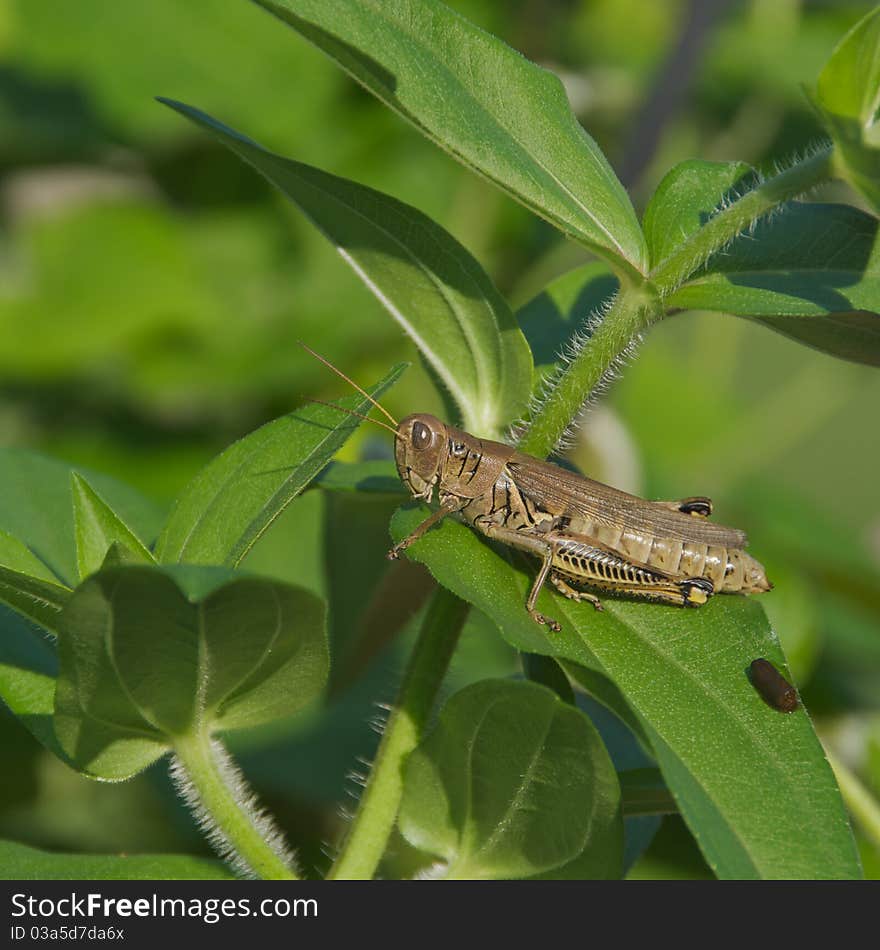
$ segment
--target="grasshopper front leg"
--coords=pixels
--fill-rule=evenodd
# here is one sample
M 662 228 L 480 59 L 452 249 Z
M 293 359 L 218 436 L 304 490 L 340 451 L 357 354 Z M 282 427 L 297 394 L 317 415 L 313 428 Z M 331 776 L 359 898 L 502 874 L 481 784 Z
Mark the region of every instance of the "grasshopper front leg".
M 441 503 L 439 508 L 420 524 L 416 528 L 412 533 L 397 544 L 387 554 L 388 560 L 395 560 L 399 558 L 400 554 L 421 537 L 432 527 L 445 517 L 459 509 L 460 505 L 459 500 L 447 496 Z

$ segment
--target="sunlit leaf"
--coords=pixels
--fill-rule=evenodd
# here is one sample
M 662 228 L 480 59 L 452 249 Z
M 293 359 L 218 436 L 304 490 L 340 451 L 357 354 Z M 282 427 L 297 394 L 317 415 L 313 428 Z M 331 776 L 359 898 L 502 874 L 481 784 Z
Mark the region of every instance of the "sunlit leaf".
M 376 96 L 455 157 L 490 179 L 570 236 L 585 243 L 620 269 L 631 272 L 644 269 L 646 255 L 643 239 L 628 196 L 598 146 L 575 120 L 560 80 L 435 0 L 256 0 L 320 48 Z

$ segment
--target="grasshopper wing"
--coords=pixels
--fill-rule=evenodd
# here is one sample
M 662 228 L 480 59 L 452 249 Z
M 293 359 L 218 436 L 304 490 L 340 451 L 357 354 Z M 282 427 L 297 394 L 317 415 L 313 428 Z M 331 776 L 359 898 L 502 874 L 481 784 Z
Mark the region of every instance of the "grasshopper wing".
M 741 550 L 748 542 L 744 532 L 673 510 L 660 504 L 644 500 L 547 462 L 543 462 L 518 452 L 509 461 L 507 467 L 519 490 L 531 498 L 535 504 L 555 515 L 579 516 L 595 523 L 691 543 L 703 543 Z

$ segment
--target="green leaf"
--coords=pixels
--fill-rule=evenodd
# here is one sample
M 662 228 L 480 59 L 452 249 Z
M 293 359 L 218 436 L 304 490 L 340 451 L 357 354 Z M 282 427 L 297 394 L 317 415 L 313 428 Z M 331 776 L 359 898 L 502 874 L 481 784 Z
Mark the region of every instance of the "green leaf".
M 574 119 L 561 81 L 436 0 L 256 0 L 315 44 L 377 97 L 450 154 L 494 182 L 565 233 L 588 246 L 622 272 L 644 271 L 647 253 L 630 200 L 598 146 Z
M 552 691 L 535 683 L 487 680 L 470 685 L 453 696 L 440 713 L 438 724 L 406 761 L 399 826 L 411 845 L 442 858 L 448 869 L 444 876 L 451 879 L 507 878 L 619 878 L 622 866 L 623 834 L 617 776 L 598 733 L 585 715 L 557 697 Z
M 328 671 L 323 602 L 304 590 L 275 581 L 238 575 L 219 568 L 129 566 L 106 569 L 92 575 L 75 591 L 63 615 L 59 651 L 60 666 L 55 707 L 55 729 L 62 747 L 80 769 L 95 777 L 118 781 L 140 771 L 174 745 L 176 736 L 257 725 L 297 711 L 321 693 Z
M 521 658 L 524 676 L 530 681 L 545 686 L 556 694 L 562 701 L 572 705 L 577 705 L 572 687 L 560 663 L 553 658 L 538 654 L 522 653 Z
M 0 841 L 0 863 L 9 879 L 22 880 L 227 880 L 235 878 L 220 861 L 186 855 L 107 855 L 52 853 L 10 841 Z
M 57 664 L 56 650 L 50 639 L 39 629 L 11 609 L 0 606 L 0 698 L 25 727 L 47 748 L 61 758 L 65 758 L 55 736 L 52 720 Z
M 153 563 L 154 559 L 148 548 L 78 472 L 71 472 L 71 478 L 77 558 L 80 580 L 100 568 L 111 546 L 117 542 L 129 552 L 130 556 L 143 563 Z
M 711 162 L 699 160 L 688 160 L 677 165 L 667 173 L 658 186 L 645 210 L 643 228 L 650 255 L 651 266 L 655 266 L 696 232 L 712 214 L 721 208 L 725 201 L 732 199 L 756 177 L 752 168 L 743 162 Z
M 506 550 L 499 552 L 463 525 L 447 519 L 407 550 L 410 556 L 427 565 L 439 582 L 489 615 L 509 642 L 520 650 L 556 656 L 605 673 L 643 725 L 663 774 L 709 863 L 719 876 L 733 878 L 847 878 L 861 875 L 853 839 L 834 779 L 805 710 L 786 716 L 768 707 L 753 689 L 745 672 L 753 658 L 764 656 L 785 671 L 784 657 L 757 601 L 743 597 L 718 596 L 702 609 L 686 611 L 660 605 L 631 603 L 606 596 L 602 613 L 544 590 L 538 598 L 538 609 L 562 622 L 562 631 L 555 634 L 531 621 L 523 607 L 536 567 Z M 397 512 L 391 528 L 395 542 L 409 533 L 426 513 L 421 507 Z
M 880 8 L 871 11 L 852 28 L 838 45 L 818 77 L 817 86 L 811 97 L 835 142 L 839 167 L 844 175 L 873 205 L 875 209 L 880 209 L 880 126 L 877 121 L 880 104 Z
M 334 461 L 315 479 L 314 486 L 336 492 L 357 492 L 374 494 L 407 495 L 408 493 L 400 479 L 393 462 L 385 460 L 371 460 L 351 463 Z
M 695 276 L 666 299 L 666 306 L 675 308 L 720 311 L 746 316 L 803 343 L 841 358 L 880 366 L 880 247 L 877 240 L 878 219 L 847 205 L 791 203 L 778 215 L 758 222 L 753 233 L 737 238 L 724 252 L 713 257 Z
M 19 539 L 42 562 L 51 569 L 51 578 L 72 586 L 77 582 L 78 576 L 70 487 L 72 467 L 65 463 L 20 448 L 0 448 L 0 529 Z M 131 488 L 105 475 L 77 468 L 138 536 L 151 540 L 155 537 L 161 522 L 161 516 L 156 506 Z
M 68 588 L 49 582 L 0 566 L 0 601 L 51 632 L 57 632 L 60 615 L 70 593 Z
M 139 552 L 137 554 L 120 541 L 112 541 L 100 566 L 102 568 L 114 567 L 133 564 L 156 563 L 151 554 L 150 560 L 145 560 Z
M 605 264 L 593 262 L 571 270 L 554 280 L 539 294 L 519 309 L 517 318 L 533 351 L 537 372 L 545 372 L 555 365 L 566 343 L 574 334 L 587 332 L 587 321 L 591 314 L 598 313 L 617 291 L 618 283 Z
M 4 531 L 0 531 L 0 565 L 8 570 L 27 575 L 33 578 L 57 584 L 57 578 L 41 560 L 19 539 Z
M 324 467 L 360 423 L 347 414 L 319 404 L 310 404 L 266 424 L 229 447 L 211 461 L 191 482 L 178 500 L 156 545 L 156 555 L 159 561 L 237 565 L 267 528 Z M 382 381 L 367 392 L 378 399 L 399 377 L 406 366 L 402 364 L 392 369 Z M 372 407 L 367 399 L 358 395 L 340 399 L 338 406 L 360 413 L 367 413 Z
M 467 430 L 495 436 L 522 411 L 528 397 L 532 370 L 531 354 L 509 308 L 477 261 L 449 234 L 421 212 L 382 193 L 300 163 L 277 156 L 197 109 L 167 100 L 160 100 L 207 130 L 280 189 L 329 238 L 344 259 L 404 330 L 413 338 L 431 368 L 458 405 Z
M 0 601 L 50 631 L 56 631 L 58 617 L 69 593 L 69 589 L 58 584 L 56 578 L 43 562 L 23 543 L 8 533 L 0 531 Z

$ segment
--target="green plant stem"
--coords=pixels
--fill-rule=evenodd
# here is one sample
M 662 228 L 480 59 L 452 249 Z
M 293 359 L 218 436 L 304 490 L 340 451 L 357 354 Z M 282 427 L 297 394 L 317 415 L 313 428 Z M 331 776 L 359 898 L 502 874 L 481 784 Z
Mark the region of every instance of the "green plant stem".
M 875 847 L 880 848 L 880 804 L 854 774 L 835 756 L 829 752 L 826 745 L 826 755 L 837 780 L 845 805 L 865 835 Z
M 523 452 L 539 457 L 544 457 L 554 450 L 568 427 L 581 411 L 585 402 L 609 369 L 650 322 L 659 315 L 659 309 L 649 287 L 631 286 L 620 290 L 611 307 L 595 328 L 588 340 L 578 351 L 554 382 L 518 446 Z
M 661 298 L 668 296 L 693 274 L 709 257 L 775 207 L 800 195 L 833 176 L 833 149 L 829 146 L 794 164 L 778 174 L 766 179 L 758 186 L 713 216 L 685 242 L 651 271 L 650 279 Z
M 219 763 L 211 738 L 203 734 L 177 738 L 174 747 L 178 759 L 198 795 L 198 799 L 210 822 L 252 871 L 261 878 L 269 880 L 299 880 L 298 876 L 287 863 L 270 845 L 257 825 L 253 807 L 246 799 L 250 797 L 246 788 L 242 788 L 241 774 L 225 774 Z
M 391 713 L 357 812 L 342 848 L 328 875 L 328 879 L 364 880 L 372 877 L 386 848 L 398 811 L 403 789 L 402 770 L 405 758 L 415 747 L 420 739 L 459 638 L 460 632 L 469 609 L 468 605 L 443 588 L 437 588 L 421 627 L 417 643 L 409 662 L 396 706 Z
M 664 312 L 663 301 L 696 271 L 713 254 L 771 210 L 833 176 L 833 148 L 827 147 L 768 179 L 714 216 L 654 269 L 646 280 L 623 285 L 609 310 L 553 383 L 519 443 L 519 449 L 542 458 L 555 449 L 565 432 L 608 371 L 640 334 Z

